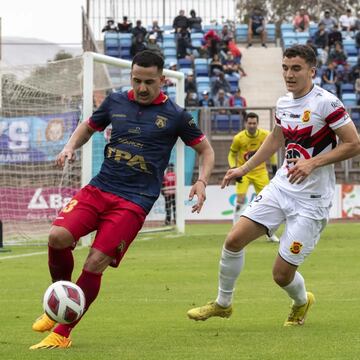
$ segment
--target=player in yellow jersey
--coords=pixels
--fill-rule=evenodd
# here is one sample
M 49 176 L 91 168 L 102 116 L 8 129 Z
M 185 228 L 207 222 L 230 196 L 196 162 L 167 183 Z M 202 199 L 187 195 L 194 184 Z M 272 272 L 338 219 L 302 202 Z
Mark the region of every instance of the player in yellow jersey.
M 264 129 L 258 128 L 259 118 L 257 114 L 252 111 L 245 116 L 245 129 L 234 136 L 228 156 L 228 161 L 230 168 L 236 168 L 241 166 L 254 155 L 270 132 Z M 249 185 L 253 183 L 257 195 L 269 182 L 269 178 L 265 161 L 244 176 L 236 179 L 236 192 L 237 196 L 234 213 L 234 225 L 239 219 L 239 218 L 245 207 L 245 198 Z M 277 159 L 276 154 L 271 156 L 270 161 L 273 173 L 275 175 L 277 168 Z M 267 238 L 272 242 L 279 242 L 279 240 L 275 234 Z

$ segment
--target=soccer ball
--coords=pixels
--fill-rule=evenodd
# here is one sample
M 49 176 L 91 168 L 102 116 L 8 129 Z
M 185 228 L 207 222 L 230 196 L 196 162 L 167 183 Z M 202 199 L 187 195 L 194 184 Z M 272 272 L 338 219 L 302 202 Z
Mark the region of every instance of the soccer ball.
M 84 312 L 85 304 L 85 297 L 81 288 L 77 285 L 68 281 L 57 281 L 49 286 L 44 295 L 43 302 L 43 307 L 46 314 L 55 321 L 62 324 L 69 324 L 79 319 Z

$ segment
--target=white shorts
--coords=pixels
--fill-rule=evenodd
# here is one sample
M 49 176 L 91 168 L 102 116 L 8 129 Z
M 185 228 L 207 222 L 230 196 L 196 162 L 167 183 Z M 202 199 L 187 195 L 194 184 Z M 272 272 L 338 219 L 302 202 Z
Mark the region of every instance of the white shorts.
M 266 227 L 270 236 L 276 231 L 281 224 L 285 222 L 285 229 L 280 239 L 279 254 L 283 259 L 289 263 L 297 266 L 301 264 L 308 255 L 312 252 L 320 237 L 320 233 L 324 228 L 328 220 L 330 208 L 319 207 L 309 203 L 290 197 L 275 186 L 270 182 L 247 207 L 241 215 L 246 217 Z

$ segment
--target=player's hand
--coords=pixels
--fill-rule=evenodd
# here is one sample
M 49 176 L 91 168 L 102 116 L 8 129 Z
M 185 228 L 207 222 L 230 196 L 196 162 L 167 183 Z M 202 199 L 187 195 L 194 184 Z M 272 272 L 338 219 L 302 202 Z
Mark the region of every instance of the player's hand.
M 196 212 L 200 213 L 201 210 L 204 203 L 206 199 L 205 184 L 201 181 L 196 181 L 190 190 L 189 197 L 190 202 L 196 194 L 197 198 L 197 203 L 192 206 L 192 213 Z
M 242 166 L 237 168 L 232 168 L 227 171 L 222 181 L 221 186 L 222 189 L 229 185 L 232 179 L 235 179 L 243 177 L 247 172 L 246 169 Z
M 61 168 L 62 168 L 66 165 L 65 164 L 66 159 L 68 159 L 69 163 L 73 162 L 75 159 L 76 158 L 75 153 L 73 150 L 64 148 L 57 156 L 56 161 L 56 165 Z
M 287 163 L 291 166 L 288 172 L 287 176 L 291 184 L 295 184 L 293 183 L 299 184 L 303 182 L 310 174 L 314 169 L 315 167 L 311 159 L 304 159 L 295 158 L 291 159 L 287 159 Z

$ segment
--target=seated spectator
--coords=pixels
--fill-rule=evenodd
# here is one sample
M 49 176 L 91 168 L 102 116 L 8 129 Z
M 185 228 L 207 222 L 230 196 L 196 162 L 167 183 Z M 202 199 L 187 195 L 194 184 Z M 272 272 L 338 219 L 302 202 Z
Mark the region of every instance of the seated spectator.
M 102 32 L 118 32 L 117 27 L 114 22 L 114 20 L 110 19 L 106 21 L 108 22 L 107 23 L 102 30 Z
M 237 76 L 239 79 L 241 74 L 241 76 L 246 76 L 246 74 L 241 66 L 238 62 L 236 62 L 231 52 L 232 51 L 228 51 L 226 59 L 223 62 L 223 68 L 225 73 L 231 75 Z
M 190 12 L 190 16 L 187 20 L 188 27 L 194 32 L 202 32 L 202 24 L 201 26 L 202 21 L 201 17 L 196 16 L 196 14 L 195 10 L 191 10 Z
M 360 55 L 357 60 L 357 64 L 354 65 L 351 70 L 351 74 L 352 78 L 356 81 L 356 79 L 360 78 Z
M 229 102 L 229 106 L 232 107 L 238 107 L 245 108 L 247 107 L 247 103 L 245 98 L 242 96 L 241 95 L 241 90 L 242 89 L 238 88 L 235 93 L 235 94 L 230 97 Z
M 180 59 L 185 58 L 189 58 L 193 59 L 192 52 L 192 50 L 196 50 L 199 48 L 192 46 L 190 34 L 186 29 L 182 29 L 178 34 L 177 39 L 177 58 Z
M 144 40 L 144 35 L 141 33 L 139 33 L 136 37 L 134 42 L 132 44 L 130 49 L 130 53 L 133 58 L 137 53 L 147 49 L 147 46 Z
M 226 95 L 224 90 L 220 89 L 216 95 L 214 99 L 215 108 L 216 107 L 229 107 L 229 97 Z M 222 109 L 218 111 L 218 113 L 223 114 L 229 113 L 228 112 L 226 109 Z
M 203 48 L 207 50 L 208 56 L 209 58 L 213 58 L 215 54 L 219 54 L 219 47 L 221 39 L 220 38 L 216 33 L 215 30 L 211 29 L 205 34 L 203 39 L 204 39 L 205 44 Z
M 341 43 L 337 42 L 336 44 L 335 42 L 335 48 L 330 51 L 328 59 L 329 62 L 335 62 L 336 65 L 344 65 L 347 61 L 347 56 L 344 51 L 343 49 L 343 45 Z
M 220 37 L 221 40 L 219 45 L 221 54 L 226 54 L 229 50 L 228 45 L 229 41 L 233 39 L 234 37 L 234 36 L 233 32 L 230 31 L 228 25 L 224 25 L 221 32 Z
M 342 43 L 342 33 L 339 31 L 338 26 L 339 25 L 335 24 L 331 32 L 329 33 L 328 38 L 328 44 L 329 48 L 334 47 L 336 42 Z
M 360 95 L 360 77 L 356 79 L 355 84 L 355 90 L 357 97 L 358 101 L 358 105 L 359 105 Z
M 337 67 L 338 83 L 340 88 L 341 88 L 341 84 L 347 84 L 351 83 L 353 84 L 355 80 L 352 76 L 352 71 L 350 64 L 346 63 L 344 65 L 338 68 Z
M 210 66 L 210 76 L 216 76 L 219 72 L 223 72 L 223 66 L 221 61 L 220 60 L 220 56 L 217 54 L 215 54 L 212 59 L 209 66 Z
M 358 30 L 355 36 L 355 40 L 356 46 L 359 51 L 360 47 L 360 30 Z
M 151 51 L 159 53 L 163 56 L 163 55 L 162 51 L 160 47 L 157 43 L 157 38 L 155 33 L 150 35 L 149 35 L 147 43 L 147 49 Z
M 187 91 L 186 93 L 185 102 L 185 106 L 188 107 L 197 107 L 199 106 L 199 102 L 198 97 L 196 92 L 191 91 Z
M 325 49 L 323 50 L 328 51 L 328 42 L 329 44 L 328 36 L 329 36 L 327 31 L 325 29 L 325 24 L 323 23 L 319 23 L 318 28 L 314 35 L 314 39 L 313 41 L 314 45 L 318 48 Z
M 299 32 L 306 32 L 309 30 L 310 20 L 309 16 L 307 15 L 306 10 L 303 6 L 299 9 L 299 13 L 294 17 L 293 23 L 294 27 L 294 31 Z
M 118 32 L 123 33 L 131 33 L 132 27 L 132 23 L 129 23 L 128 20 L 127 16 L 123 16 L 123 21 L 121 24 L 119 21 L 118 26 Z
M 158 24 L 158 20 L 154 20 L 152 23 L 152 26 L 149 32 L 150 34 L 150 35 L 155 33 L 157 42 L 162 42 L 163 40 L 163 31 Z
M 219 90 L 225 90 L 223 91 L 231 96 L 231 87 L 229 83 L 225 77 L 223 72 L 219 72 L 218 76 L 217 77 L 213 82 L 211 88 L 211 92 L 213 96 L 216 96 L 218 94 Z
M 133 38 L 135 39 L 140 34 L 142 34 L 144 39 L 145 39 L 147 32 L 147 31 L 142 25 L 141 19 L 136 21 L 136 25 L 132 30 Z
M 327 64 L 327 68 L 323 71 L 322 76 L 322 87 L 326 90 L 334 94 L 335 96 L 337 93 L 337 89 L 336 84 L 338 79 L 336 69 L 335 71 L 336 63 L 331 61 Z
M 348 8 L 346 11 L 346 14 L 341 15 L 339 19 L 339 23 L 342 31 L 348 31 L 346 32 L 355 31 L 356 27 L 356 18 L 352 16 L 352 10 Z
M 232 55 L 234 59 L 234 61 L 240 65 L 240 71 L 242 72 L 242 76 L 246 76 L 246 74 L 242 66 L 241 65 L 241 60 L 242 56 L 241 52 L 239 48 L 233 39 L 228 42 L 228 48 Z
M 188 22 L 188 18 L 185 16 L 185 12 L 184 10 L 180 10 L 179 13 L 179 15 L 175 17 L 173 23 L 173 27 L 176 33 L 182 32 L 181 31 L 182 29 L 186 30 L 189 26 Z
M 209 97 L 209 92 L 207 91 L 203 91 L 202 94 L 202 99 L 200 99 L 199 104 L 202 107 L 214 107 L 214 101 L 213 99 Z
M 192 71 L 188 73 L 186 78 L 185 81 L 185 92 L 188 93 L 189 91 L 192 92 L 197 93 L 197 84 L 196 84 L 193 72 Z
M 252 45 L 252 40 L 253 36 L 260 36 L 263 48 L 264 47 L 266 47 L 266 36 L 265 19 L 263 15 L 262 16 L 262 11 L 260 7 L 256 6 L 255 6 L 252 13 L 249 18 L 248 31 L 248 43 L 247 47 L 251 47 Z
M 336 26 L 337 24 L 337 20 L 333 17 L 331 15 L 330 10 L 325 10 L 324 15 L 324 17 L 320 19 L 319 25 L 322 24 L 324 25 L 325 31 L 330 32 L 331 32 L 335 24 Z

